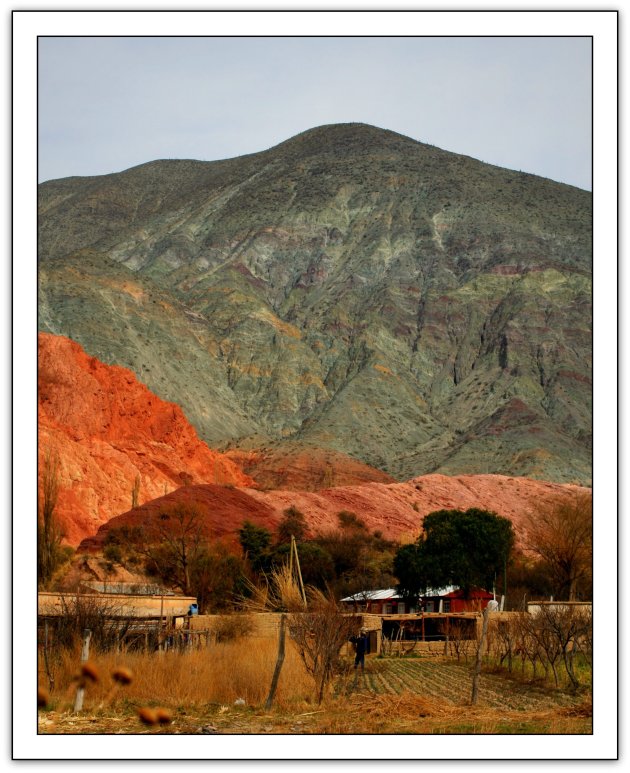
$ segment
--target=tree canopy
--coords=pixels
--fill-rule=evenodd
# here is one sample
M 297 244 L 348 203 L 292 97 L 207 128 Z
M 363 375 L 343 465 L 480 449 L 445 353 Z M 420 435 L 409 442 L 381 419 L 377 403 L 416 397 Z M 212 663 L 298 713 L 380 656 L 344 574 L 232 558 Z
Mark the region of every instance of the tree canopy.
M 244 555 L 249 561 L 252 568 L 255 572 L 259 572 L 268 570 L 270 563 L 270 548 L 272 540 L 272 535 L 270 531 L 264 527 L 260 527 L 247 520 L 245 520 L 238 532 L 239 539 Z
M 401 547 L 394 557 L 394 574 L 399 579 L 398 590 L 403 596 L 417 598 L 429 588 L 436 588 L 452 585 L 462 588 L 467 595 L 473 587 L 491 588 L 496 574 L 502 572 L 514 543 L 514 536 L 511 521 L 488 511 L 473 508 L 466 511 L 452 510 L 442 510 L 428 514 L 424 519 L 422 532 L 415 543 Z

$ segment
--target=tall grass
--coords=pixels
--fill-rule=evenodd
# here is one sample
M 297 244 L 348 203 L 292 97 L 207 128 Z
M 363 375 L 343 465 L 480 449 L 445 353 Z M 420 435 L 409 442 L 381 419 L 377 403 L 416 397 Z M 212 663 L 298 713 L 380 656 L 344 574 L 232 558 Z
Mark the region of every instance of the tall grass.
M 263 704 L 269 690 L 277 654 L 277 643 L 274 639 L 250 637 L 186 652 L 116 654 L 112 652 L 97 654 L 90 658 L 98 673 L 98 681 L 89 685 L 86 691 L 85 710 L 96 710 L 103 702 L 107 705 L 123 700 L 136 704 L 158 704 L 172 707 L 181 706 L 196 706 L 215 703 L 231 704 L 238 698 L 244 699 L 248 705 L 259 706 Z M 288 646 L 276 696 L 276 704 L 283 708 L 312 695 L 312 682 L 294 646 Z M 61 653 L 55 664 L 55 692 L 50 696 L 52 705 L 61 710 L 70 706 L 79 666 L 79 651 L 68 650 Z M 133 677 L 131 684 L 113 690 L 112 672 L 122 666 L 131 670 Z

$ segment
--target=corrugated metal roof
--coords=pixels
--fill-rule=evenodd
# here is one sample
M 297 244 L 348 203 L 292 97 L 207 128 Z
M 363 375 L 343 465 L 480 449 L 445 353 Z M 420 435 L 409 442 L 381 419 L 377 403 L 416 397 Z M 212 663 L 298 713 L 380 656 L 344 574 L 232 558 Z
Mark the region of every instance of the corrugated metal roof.
M 362 591 L 350 596 L 344 598 L 341 600 L 345 602 L 358 601 L 364 601 L 393 600 L 402 599 L 403 597 L 399 595 L 396 589 L 388 588 L 390 589 L 383 589 L 367 591 Z M 450 586 L 439 589 L 428 589 L 423 596 L 427 598 L 434 597 L 442 597 L 456 590 L 456 586 Z
M 366 601 L 390 599 L 396 599 L 400 598 L 396 590 L 397 589 L 384 589 L 368 591 L 362 591 L 342 599 L 342 601 Z

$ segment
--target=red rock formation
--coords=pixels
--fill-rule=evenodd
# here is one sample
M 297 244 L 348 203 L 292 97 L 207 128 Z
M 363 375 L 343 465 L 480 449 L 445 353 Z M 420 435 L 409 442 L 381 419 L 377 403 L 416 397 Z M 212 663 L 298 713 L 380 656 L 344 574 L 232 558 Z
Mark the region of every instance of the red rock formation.
M 158 518 L 161 514 L 169 511 L 173 506 L 192 505 L 198 510 L 202 517 L 198 525 L 201 537 L 208 540 L 214 540 L 228 536 L 233 543 L 237 541 L 236 532 L 245 520 L 249 521 L 272 530 L 277 524 L 280 516 L 270 504 L 256 500 L 251 494 L 251 489 L 246 490 L 210 484 L 183 487 L 171 493 L 128 511 L 112 519 L 100 527 L 96 534 L 83 540 L 79 547 L 79 552 L 97 552 L 102 550 L 106 536 L 111 529 L 139 526 L 148 534 L 159 534 Z
M 245 450 L 241 448 L 226 450 L 225 454 L 256 480 L 260 489 L 280 489 L 294 491 L 315 491 L 336 486 L 362 485 L 369 482 L 394 483 L 395 479 L 387 474 L 345 454 L 329 449 L 323 449 L 295 442 L 287 441 L 282 444 Z
M 518 544 L 523 545 L 524 523 L 541 503 L 552 499 L 572 496 L 581 487 L 496 475 L 462 476 L 426 475 L 407 482 L 387 485 L 378 483 L 333 488 L 317 492 L 240 490 L 208 485 L 182 488 L 157 501 L 128 512 L 103 525 L 96 536 L 84 541 L 80 547 L 81 551 L 97 551 L 102 549 L 108 529 L 124 525 L 149 527 L 159 511 L 179 503 L 195 503 L 204 516 L 204 531 L 207 536 L 236 538 L 236 533 L 245 519 L 272 529 L 278 524 L 284 510 L 293 505 L 304 513 L 311 535 L 338 528 L 338 513 L 343 510 L 354 512 L 363 519 L 370 530 L 380 530 L 385 537 L 403 541 L 413 541 L 419 533 L 423 517 L 430 512 L 441 509 L 466 509 L 473 507 L 490 510 L 509 518 L 514 524 Z
M 139 502 L 152 500 L 187 483 L 221 483 L 246 486 L 256 485 L 233 461 L 210 449 L 202 442 L 177 405 L 163 401 L 139 382 L 131 371 L 117 366 L 109 366 L 86 354 L 78 344 L 64 337 L 39 333 L 38 381 L 39 469 L 41 479 L 43 456 L 49 448 L 60 456 L 60 490 L 56 512 L 68 543 L 74 545 L 95 532 L 99 526 L 130 507 L 135 477 L 140 476 Z

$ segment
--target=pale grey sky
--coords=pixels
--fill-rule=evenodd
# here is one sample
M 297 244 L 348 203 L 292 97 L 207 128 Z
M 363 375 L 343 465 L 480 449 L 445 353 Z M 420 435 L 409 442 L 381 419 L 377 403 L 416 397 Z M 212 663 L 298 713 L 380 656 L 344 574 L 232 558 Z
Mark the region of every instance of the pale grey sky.
M 591 38 L 515 37 L 435 38 L 175 38 L 80 38 L 39 38 L 39 179 L 44 180 L 68 176 L 106 174 L 159 158 L 221 159 L 263 150 L 313 126 L 341 122 L 364 122 L 399 132 L 418 140 L 502 166 L 536 174 L 583 188 L 591 188 Z

